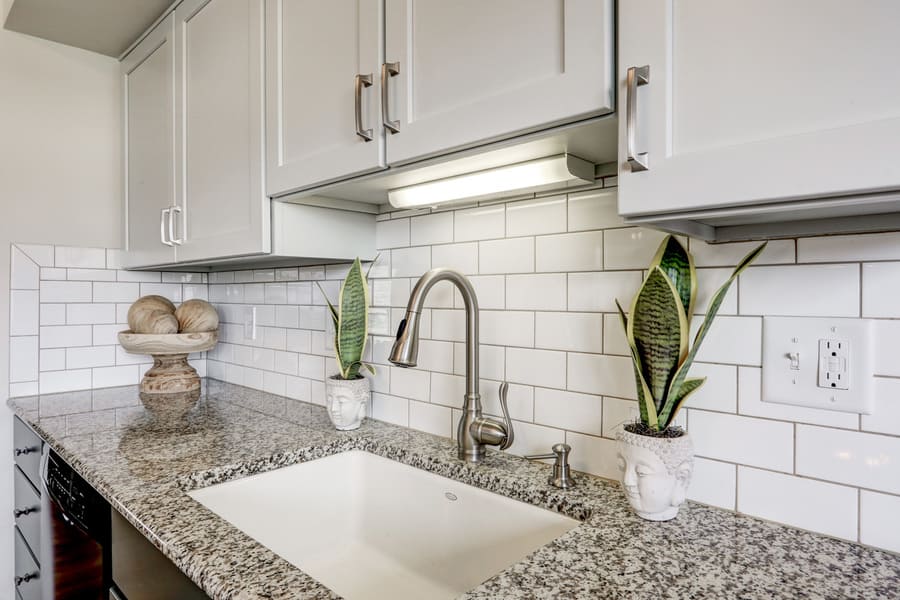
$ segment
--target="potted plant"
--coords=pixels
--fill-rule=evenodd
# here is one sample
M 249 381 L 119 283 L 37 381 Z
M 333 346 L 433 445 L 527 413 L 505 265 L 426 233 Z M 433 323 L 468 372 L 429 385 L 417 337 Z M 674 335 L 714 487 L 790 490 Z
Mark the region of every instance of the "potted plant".
M 616 302 L 630 349 L 638 396 L 639 420 L 626 425 L 617 436 L 618 463 L 622 474 L 622 485 L 630 504 L 637 514 L 645 519 L 661 521 L 674 518 L 685 498 L 693 467 L 693 445 L 688 433 L 672 422 L 688 397 L 699 389 L 706 379 L 688 377 L 690 368 L 732 283 L 763 251 L 765 244 L 759 246 L 742 259 L 728 279 L 711 298 L 705 317 L 689 347 L 688 340 L 697 287 L 697 281 L 693 258 L 675 237 L 670 235 L 663 240 L 649 267 L 648 273 L 633 301 L 629 316 Z
M 367 276 L 363 274 L 359 257 L 353 263 L 341 286 L 337 309 L 329 300 L 319 285 L 330 311 L 334 327 L 334 349 L 339 372 L 325 380 L 326 406 L 329 417 L 338 430 L 348 430 L 357 429 L 365 417 L 370 394 L 370 381 L 359 373 L 362 366 L 374 374 L 374 368 L 362 361 L 368 334 L 368 316 L 370 300 Z

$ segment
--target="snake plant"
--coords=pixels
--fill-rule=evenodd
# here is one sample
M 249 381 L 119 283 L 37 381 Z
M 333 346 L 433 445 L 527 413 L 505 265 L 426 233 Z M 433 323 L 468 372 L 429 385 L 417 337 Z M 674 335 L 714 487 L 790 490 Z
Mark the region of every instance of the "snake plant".
M 358 257 L 353 263 L 342 284 L 337 308 L 331 303 L 321 286 L 317 282 L 328 306 L 334 326 L 334 348 L 339 370 L 339 378 L 347 380 L 360 378 L 359 369 L 364 367 L 374 374 L 374 368 L 362 361 L 368 334 L 368 316 L 370 300 L 367 276 L 363 274 L 360 261 Z
M 697 279 L 693 258 L 675 237 L 669 235 L 662 242 L 649 267 L 648 274 L 633 301 L 629 316 L 625 313 L 620 304 L 616 302 L 629 346 L 635 375 L 641 423 L 654 432 L 664 431 L 671 425 L 676 414 L 687 398 L 704 384 L 706 378 L 689 378 L 688 372 L 732 283 L 763 251 L 765 243 L 754 249 L 738 263 L 731 275 L 711 298 L 705 317 L 690 345 L 688 340 L 697 287 Z

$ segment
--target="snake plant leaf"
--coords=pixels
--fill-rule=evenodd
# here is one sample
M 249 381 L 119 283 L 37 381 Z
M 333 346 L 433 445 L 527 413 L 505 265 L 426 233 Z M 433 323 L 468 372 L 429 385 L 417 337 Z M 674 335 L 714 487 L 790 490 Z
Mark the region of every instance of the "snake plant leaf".
M 320 283 L 316 280 L 316 284 L 319 288 L 321 293 L 327 304 L 331 318 L 332 318 L 334 334 L 334 347 L 339 365 L 340 365 L 339 341 L 337 336 L 339 320 L 339 314 L 328 298 Z
M 765 249 L 767 243 L 763 243 L 745 256 L 737 265 L 729 278 L 716 292 L 711 299 L 705 317 L 696 334 L 689 353 L 682 363 L 670 384 L 668 393 L 676 398 L 682 396 L 681 389 L 687 378 L 687 374 L 699 349 L 709 330 L 733 282 Z
M 659 426 L 659 422 L 655 405 L 648 386 L 643 375 L 643 371 L 637 349 L 629 337 L 628 342 L 633 363 L 633 369 L 635 378 L 639 409 L 641 422 L 645 423 L 654 430 L 658 430 Z M 628 324 L 628 319 L 617 299 L 615 302 L 618 309 L 621 322 L 627 338 Z
M 668 235 L 662 242 L 648 268 L 659 266 L 673 284 L 682 302 L 686 314 L 689 319 L 693 312 L 697 289 L 697 280 L 693 257 L 674 236 Z
M 658 413 L 664 404 L 669 383 L 687 352 L 689 324 L 679 296 L 673 284 L 659 267 L 653 267 L 635 297 L 628 326 L 627 337 L 634 345 L 643 368 L 642 373 L 648 385 Z
M 687 378 L 681 387 L 678 396 L 669 396 L 665 405 L 660 413 L 659 418 L 663 430 L 669 426 L 687 398 L 701 387 L 706 381 L 706 377 L 700 378 Z
M 358 257 L 352 265 L 341 287 L 339 303 L 336 351 L 338 355 L 338 361 L 343 379 L 353 379 L 357 378 L 367 339 L 368 323 L 369 292 L 368 285 L 362 272 L 360 261 Z

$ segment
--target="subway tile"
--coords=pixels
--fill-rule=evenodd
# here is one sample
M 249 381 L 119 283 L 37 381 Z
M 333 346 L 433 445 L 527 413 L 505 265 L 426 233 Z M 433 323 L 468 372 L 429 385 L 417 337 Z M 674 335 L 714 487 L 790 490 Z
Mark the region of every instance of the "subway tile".
M 262 327 L 262 346 L 266 348 L 278 350 L 286 350 L 286 331 L 284 328 L 272 327 Z
M 619 272 L 596 272 L 568 273 L 568 310 L 610 312 L 617 312 L 616 299 L 621 304 L 624 310 L 629 311 L 632 301 L 642 282 L 641 271 L 623 271 Z
M 876 375 L 900 377 L 900 362 L 896 357 L 896 349 L 900 343 L 900 320 L 875 320 L 874 324 L 875 332 L 874 371 Z
M 431 268 L 431 248 L 426 246 L 424 247 L 418 247 L 399 249 L 395 249 L 391 251 L 391 277 L 419 277 Z
M 305 330 L 297 330 L 289 329 L 286 333 L 286 342 L 285 349 L 291 352 L 306 353 L 310 352 L 311 337 L 309 331 Z
M 685 408 L 698 408 L 716 411 L 733 413 L 737 412 L 737 388 L 738 368 L 730 365 L 723 365 L 695 362 L 689 372 L 689 377 L 707 377 L 706 382 L 685 401 Z
M 727 281 L 731 274 L 732 269 L 703 268 L 696 270 L 697 276 L 697 289 L 693 313 L 696 318 L 706 314 L 710 301 L 722 285 Z M 718 314 L 725 315 L 735 315 L 738 311 L 738 285 L 736 280 L 731 286 L 719 308 Z
M 71 391 L 82 390 L 88 390 L 92 387 L 91 374 L 91 369 L 83 369 L 79 370 L 73 370 L 44 372 L 40 374 L 39 383 L 39 389 L 41 394 L 48 394 Z
M 740 276 L 740 313 L 746 315 L 769 315 L 838 316 L 854 317 L 859 316 L 859 266 L 852 264 L 837 265 L 818 265 L 751 267 Z
M 151 294 L 157 294 L 157 291 L 148 291 L 144 292 L 140 286 L 153 285 L 162 285 L 160 284 L 152 284 L 97 282 L 89 285 L 93 285 L 93 301 L 100 303 L 104 302 L 115 303 L 130 303 L 135 301 L 141 296 Z M 180 301 L 180 286 L 174 286 L 178 288 Z
M 326 311 L 324 307 L 302 306 L 298 308 L 299 324 L 301 329 L 309 329 L 321 331 L 325 329 L 326 315 Z
M 208 279 L 207 274 L 203 273 L 177 272 L 162 272 L 162 282 L 170 283 L 193 284 L 204 284 L 208 283 Z
M 568 390 L 631 399 L 636 399 L 635 381 L 630 358 L 614 356 L 569 353 L 567 369 L 568 375 Z
M 860 494 L 860 543 L 888 550 L 892 552 L 900 553 L 900 501 L 900 497 L 862 490 Z
M 507 303 L 506 308 L 517 310 L 565 310 L 567 306 L 566 290 L 567 290 L 566 274 L 561 273 L 541 274 L 509 275 L 506 279 L 506 293 Z
M 276 269 L 276 281 L 282 281 L 286 282 L 291 281 L 296 281 L 299 279 L 298 268 L 295 267 L 291 268 L 282 268 Z
M 42 281 L 40 285 L 40 296 L 42 301 L 50 303 L 57 302 L 63 303 L 80 302 L 91 302 L 92 298 L 92 283 L 88 282 L 80 282 Z
M 22 335 L 35 335 L 39 333 L 40 317 L 39 292 L 30 290 L 14 290 L 10 292 L 9 334 L 13 336 Z
M 184 284 L 182 287 L 182 301 L 185 301 L 193 299 L 199 299 L 208 301 L 208 286 L 205 284 Z
M 455 287 L 450 281 L 442 281 L 435 284 L 430 290 L 426 297 L 424 306 L 428 308 L 452 308 L 454 304 L 454 299 Z M 407 305 L 404 302 L 403 306 Z
M 233 284 L 235 279 L 235 273 L 231 271 L 224 271 L 222 272 L 213 272 L 209 274 L 208 283 L 211 284 Z
M 512 237 L 562 232 L 566 231 L 567 219 L 567 204 L 565 195 L 559 195 L 508 203 L 506 207 L 506 237 Z
M 420 369 L 410 369 L 398 367 L 390 367 L 390 387 L 392 395 L 399 396 L 416 400 L 427 402 L 429 397 L 430 389 L 430 380 L 428 372 Z
M 514 421 L 513 425 L 515 434 L 513 445 L 506 452 L 519 456 L 549 452 L 553 444 L 565 442 L 565 431 L 534 424 Z M 573 448 L 573 458 L 575 453 Z
M 455 211 L 454 228 L 454 241 L 459 242 L 503 238 L 505 234 L 505 206 L 501 204 L 492 205 Z
M 409 279 L 403 278 L 398 279 L 388 279 L 376 280 L 372 282 L 372 305 L 382 307 L 405 307 L 409 296 L 410 285 Z
M 797 258 L 799 263 L 820 262 L 850 262 L 892 260 L 900 260 L 900 232 L 870 234 L 826 236 L 797 239 Z
M 465 385 L 465 378 L 461 376 L 432 372 L 430 375 L 430 402 L 453 408 L 462 406 L 464 394 L 466 390 Z
M 738 466 L 738 512 L 853 541 L 857 538 L 858 509 L 856 489 L 789 475 L 769 472 L 744 466 Z
M 252 388 L 252 389 L 263 390 L 264 382 L 264 371 L 249 367 L 243 367 L 242 370 L 243 375 L 242 376 L 243 380 L 242 385 Z
M 323 265 L 316 266 L 300 267 L 298 270 L 298 276 L 301 281 L 313 281 L 325 279 L 325 271 Z
M 378 393 L 372 393 L 372 418 L 406 427 L 409 425 L 409 399 Z
M 418 368 L 424 370 L 435 372 L 453 373 L 453 368 L 454 351 L 452 342 L 428 340 L 422 339 L 419 344 Z
M 501 380 L 505 379 L 504 373 L 509 371 L 505 371 L 506 348 L 502 346 L 496 346 L 481 344 L 479 353 L 480 373 L 481 377 L 486 379 Z M 454 343 L 454 373 L 458 375 L 464 375 L 466 371 L 465 344 L 461 343 Z
M 566 384 L 566 356 L 564 352 L 515 348 L 506 348 L 506 377 L 509 382 L 564 389 Z
M 312 304 L 312 283 L 308 282 L 290 282 L 286 284 L 287 302 L 288 304 L 297 305 L 307 305 Z
M 411 218 L 410 223 L 410 244 L 414 246 L 450 243 L 454 241 L 453 211 L 441 212 Z
M 91 347 L 66 348 L 66 367 L 70 369 L 81 369 L 85 368 L 113 366 L 116 364 L 116 355 L 114 346 L 97 346 Z
M 307 379 L 291 376 L 285 376 L 285 395 L 290 398 L 304 402 L 311 402 L 311 390 L 310 381 Z
M 409 219 L 395 219 L 397 220 L 380 221 L 376 222 L 376 245 L 379 250 L 410 246 L 410 223 Z
M 113 346 L 115 349 L 115 365 L 121 365 L 142 364 L 152 362 L 152 358 L 148 355 L 140 354 L 133 354 L 126 351 L 119 345 L 117 346 Z M 220 346 L 231 347 L 227 344 L 220 344 Z
M 566 432 L 565 441 L 573 448 L 570 460 L 571 467 L 576 471 L 585 472 L 612 480 L 618 481 L 621 477 L 617 462 L 617 456 L 616 441 L 572 432 Z M 548 450 L 538 450 L 543 453 Z
M 446 407 L 422 402 L 409 401 L 409 427 L 418 430 L 444 437 L 452 437 L 452 418 L 451 409 Z
M 535 270 L 539 272 L 594 271 L 603 269 L 603 232 L 588 231 L 535 237 Z
M 478 273 L 478 245 L 475 241 L 466 243 L 461 243 L 438 245 L 432 247 L 432 263 L 433 267 L 444 267 L 453 269 L 468 275 Z
M 796 470 L 798 474 L 896 494 L 900 492 L 900 471 L 897 467 L 900 462 L 900 438 L 877 434 L 847 431 L 803 425 L 797 425 L 797 447 Z
M 228 311 L 233 313 L 233 318 L 232 322 L 243 325 L 245 315 L 248 310 L 256 310 L 256 327 L 271 327 L 276 325 L 276 307 L 269 305 L 261 305 L 252 307 L 240 307 L 240 310 Z
M 42 267 L 40 270 L 40 281 L 63 281 L 67 279 L 67 269 L 62 268 Z
M 9 354 L 10 358 L 9 369 L 9 381 L 13 383 L 20 382 L 34 381 L 38 380 L 38 375 L 39 371 L 38 364 L 39 357 L 38 336 L 27 336 L 23 337 L 13 337 L 9 338 Z
M 58 267 L 73 268 L 83 268 L 106 269 L 106 253 L 105 249 L 99 248 L 90 248 L 59 246 L 55 246 L 55 261 L 54 266 Z
M 54 326 L 40 327 L 40 348 L 46 348 L 89 346 L 92 344 L 92 330 L 91 326 L 79 325 L 77 326 Z
M 117 322 L 116 315 L 116 304 L 70 304 L 66 306 L 66 323 L 70 325 L 93 324 L 111 324 Z
M 125 366 L 117 366 L 97 368 L 92 369 L 92 387 L 99 388 L 138 384 L 142 375 L 138 365 L 127 365 Z
M 762 369 L 753 367 L 739 367 L 739 410 L 740 414 L 801 423 L 806 423 L 850 429 L 857 429 L 859 421 L 859 416 L 851 413 L 803 407 L 763 401 L 761 395 L 761 379 Z
M 14 246 L 20 250 L 40 267 L 54 267 L 54 247 L 51 245 L 27 244 L 16 243 Z
M 11 248 L 10 283 L 10 289 L 19 290 L 34 290 L 39 289 L 40 269 L 38 265 L 19 249 L 14 246 Z
M 577 231 L 624 227 L 624 222 L 617 212 L 617 191 L 604 189 L 568 194 L 568 231 Z
M 481 310 L 480 315 L 480 341 L 485 344 L 530 347 L 534 346 L 534 313 L 517 311 L 493 311 Z
M 864 264 L 862 268 L 862 316 L 872 318 L 895 318 L 900 317 L 900 307 L 897 302 L 897 298 L 900 293 L 900 262 L 892 262 L 890 263 L 876 263 Z
M 325 306 L 329 300 L 333 305 L 339 304 L 341 281 L 336 280 L 329 281 L 317 281 L 311 291 L 311 304 L 316 305 Z
M 602 432 L 602 412 L 603 402 L 600 396 L 576 393 L 538 387 L 534 391 L 534 423 L 600 436 Z
M 605 314 L 603 328 L 603 353 L 609 355 L 630 356 L 630 350 L 628 344 L 620 318 L 618 314 Z
M 733 464 L 699 458 L 695 457 L 693 463 L 693 472 L 687 494 L 688 499 L 705 504 L 729 510 L 735 510 L 736 504 L 736 497 L 737 467 Z
M 758 246 L 760 242 L 742 242 L 718 244 L 712 244 L 699 240 L 690 240 L 690 248 L 696 267 L 733 267 L 751 251 Z M 770 240 L 765 249 L 755 262 L 756 265 L 782 264 L 795 263 L 794 240 Z
M 278 373 L 273 373 L 267 371 L 263 373 L 263 383 L 262 390 L 268 393 L 280 396 L 284 396 L 286 392 L 286 378 L 284 374 Z
M 479 242 L 479 273 L 484 274 L 517 273 L 534 272 L 534 239 L 529 237 Z
M 92 332 L 93 345 L 118 345 L 118 332 L 128 329 L 127 324 L 114 324 L 110 325 L 100 325 L 88 326 L 87 329 Z M 86 344 L 73 344 L 76 345 L 90 345 L 90 341 Z
M 869 415 L 861 414 L 861 430 L 900 436 L 900 379 L 876 378 L 874 384 L 875 395 L 874 412 Z
M 299 376 L 311 379 L 323 380 L 326 366 L 324 357 L 307 354 L 300 354 L 298 372 Z
M 432 326 L 431 331 L 431 337 L 436 340 L 457 341 L 462 342 L 465 338 L 465 313 L 461 310 L 450 310 L 436 309 L 431 311 L 432 317 L 431 322 Z
M 757 366 L 761 366 L 762 319 L 757 317 L 745 317 L 721 316 L 716 318 L 709 330 L 696 357 L 697 361 Z M 689 339 L 693 340 L 702 322 L 702 319 L 693 319 Z
M 285 328 L 295 328 L 299 327 L 299 310 L 297 306 L 284 305 L 286 306 L 275 306 L 275 326 Z
M 473 276 L 469 277 L 470 282 L 475 290 L 480 309 L 501 309 L 506 308 L 506 296 L 505 292 L 506 284 L 506 277 L 502 275 L 486 275 L 482 276 Z M 457 308 L 463 308 L 464 304 L 462 296 L 456 291 L 454 305 Z
M 253 347 L 250 352 L 250 360 L 249 364 L 244 366 L 249 366 L 258 369 L 269 371 L 274 370 L 274 351 L 269 348 L 261 348 Z
M 507 399 L 508 409 L 512 419 L 530 422 L 534 421 L 534 387 L 516 384 L 509 384 Z M 489 415 L 502 418 L 502 410 L 499 399 L 499 390 L 502 382 L 482 379 L 479 385 L 484 412 Z M 457 395 L 457 404 L 451 406 L 462 407 L 462 395 Z
M 627 424 L 635 422 L 639 419 L 639 411 L 637 402 L 633 400 L 628 400 L 611 397 L 603 397 L 602 428 L 602 436 L 608 438 L 615 439 L 619 431 Z
M 150 283 L 159 283 L 161 280 L 161 275 L 159 272 L 141 271 L 129 271 L 119 270 L 115 272 L 116 274 L 116 280 L 120 282 L 135 282 L 139 283 L 143 282 Z
M 253 281 L 256 282 L 262 282 L 262 283 L 275 281 L 275 274 L 274 269 L 264 268 L 266 269 L 255 269 L 253 272 Z
M 71 268 L 67 270 L 66 279 L 72 281 L 116 281 L 116 271 L 103 269 L 85 269 Z
M 41 371 L 49 371 L 64 370 L 66 367 L 66 349 L 60 349 L 48 349 L 40 350 L 39 357 L 39 365 Z M 32 379 L 37 379 L 37 376 Z
M 690 409 L 687 417 L 697 456 L 787 472 L 793 472 L 794 425 L 789 423 Z
M 325 270 L 325 278 L 328 280 L 338 280 L 342 282 L 346 277 L 352 266 L 352 261 L 351 263 L 331 264 L 324 266 Z M 364 268 L 362 272 L 366 272 Z
M 602 336 L 603 320 L 602 315 L 589 313 L 539 312 L 535 314 L 535 347 L 578 352 L 591 352 L 598 353 L 602 352 Z
M 17 398 L 29 396 L 34 396 L 39 394 L 39 385 L 37 380 L 29 382 L 11 383 L 9 387 L 9 398 Z
M 603 241 L 604 245 L 605 268 L 614 270 L 631 269 L 646 269 L 666 234 L 658 231 L 641 228 L 605 229 Z
M 266 283 L 264 290 L 265 304 L 287 304 L 287 296 L 286 283 Z

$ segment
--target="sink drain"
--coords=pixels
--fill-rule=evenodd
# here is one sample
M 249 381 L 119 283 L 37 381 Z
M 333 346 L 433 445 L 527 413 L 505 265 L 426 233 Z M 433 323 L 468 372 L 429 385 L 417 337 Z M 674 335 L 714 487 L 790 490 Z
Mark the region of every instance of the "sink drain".
M 451 492 L 445 492 L 444 496 L 447 500 L 451 501 L 455 501 L 459 498 L 456 495 Z

